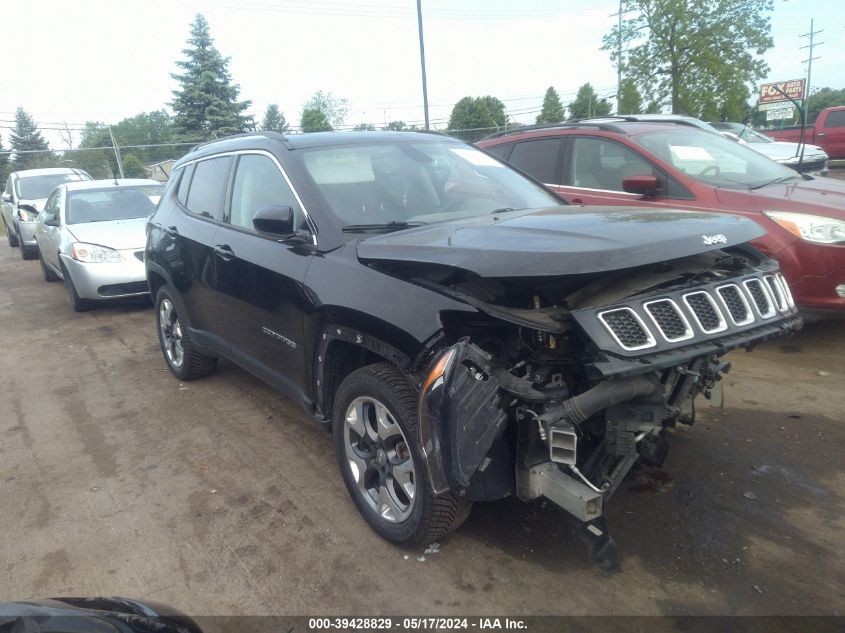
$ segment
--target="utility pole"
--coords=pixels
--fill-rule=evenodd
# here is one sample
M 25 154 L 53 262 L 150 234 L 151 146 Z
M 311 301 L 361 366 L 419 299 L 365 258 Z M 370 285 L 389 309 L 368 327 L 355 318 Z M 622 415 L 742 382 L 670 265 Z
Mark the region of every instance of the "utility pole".
M 618 16 L 618 25 L 617 52 L 618 56 L 617 63 L 617 114 L 619 114 L 619 100 L 622 90 L 622 27 L 623 5 L 623 0 L 619 0 L 619 11 L 615 14 L 611 14 L 611 17 Z
M 108 126 L 108 129 L 119 171 L 120 177 L 122 179 L 124 178 L 124 174 L 120 152 L 113 135 L 112 130 L 110 126 Z
M 425 60 L 424 44 L 421 0 L 417 0 L 417 11 L 421 68 L 424 108 L 424 113 L 425 129 L 430 130 L 429 114 Z
M 814 60 L 819 59 L 819 57 L 813 57 L 813 52 L 814 46 L 819 46 L 825 42 L 815 42 L 815 36 L 823 32 L 823 29 L 816 31 L 814 29 L 814 20 L 811 18 L 810 29 L 809 33 L 800 35 L 800 37 L 809 37 L 809 45 L 800 47 L 801 50 L 805 49 L 809 49 L 808 54 L 808 59 L 802 61 L 808 64 L 807 73 L 807 78 L 805 88 L 805 97 L 803 106 L 806 113 L 809 113 L 809 106 L 812 64 Z

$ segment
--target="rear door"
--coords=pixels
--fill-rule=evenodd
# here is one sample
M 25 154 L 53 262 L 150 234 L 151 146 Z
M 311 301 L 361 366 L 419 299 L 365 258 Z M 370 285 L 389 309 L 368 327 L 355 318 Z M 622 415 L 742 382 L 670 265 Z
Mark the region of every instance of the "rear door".
M 823 146 L 830 158 L 837 159 L 845 158 L 845 109 L 841 110 L 834 110 L 828 111 L 820 129 L 816 130 L 815 140 L 816 144 Z
M 266 380 L 296 397 L 303 397 L 307 385 L 306 359 L 307 347 L 304 343 L 303 331 L 306 296 L 303 292 L 303 283 L 312 255 L 312 248 L 298 243 L 285 243 L 281 236 L 262 233 L 253 228 L 252 217 L 261 209 L 272 206 L 289 206 L 294 209 L 297 225 L 304 224 L 304 215 L 301 204 L 277 159 L 269 153 L 258 151 L 240 154 L 236 162 L 226 222 L 215 236 L 214 252 L 220 312 L 226 338 L 230 342 L 232 358 Z
M 559 137 L 551 137 L 547 138 L 535 139 L 517 142 L 508 156 L 508 162 L 513 166 L 548 186 L 553 186 L 561 183 L 563 138 Z
M 219 338 L 223 336 L 223 329 L 220 322 L 215 288 L 216 284 L 216 260 L 213 255 L 216 235 L 223 220 L 225 203 L 233 159 L 230 154 L 200 160 L 184 169 L 177 193 L 177 202 L 181 212 L 170 216 L 168 223 L 162 229 L 173 243 L 172 255 L 173 261 L 168 267 L 181 294 L 192 328 L 202 331 Z

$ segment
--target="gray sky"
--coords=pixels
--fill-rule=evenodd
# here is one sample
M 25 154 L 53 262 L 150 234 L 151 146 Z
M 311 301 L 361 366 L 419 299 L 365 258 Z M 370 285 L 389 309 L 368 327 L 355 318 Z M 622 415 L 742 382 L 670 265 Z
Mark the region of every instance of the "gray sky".
M 170 77 L 184 47 L 193 15 L 200 11 L 208 18 L 216 46 L 231 59 L 230 72 L 241 87 L 241 98 L 253 100 L 251 111 L 259 120 L 267 104 L 276 101 L 290 122 L 297 123 L 302 103 L 319 88 L 349 100 L 347 123 L 371 122 L 377 125 L 397 118 L 411 123 L 423 120 L 415 0 L 146 0 L 142 2 L 79 0 L 72 2 L 28 0 L 3 3 L 4 65 L 0 91 L 0 119 L 11 120 L 18 104 L 31 113 L 54 149 L 63 147 L 58 133 L 48 129 L 63 121 L 77 127 L 89 119 L 112 123 L 140 112 L 160 109 L 169 102 L 175 83 Z M 602 36 L 611 27 L 618 4 L 613 0 L 423 0 L 431 120 L 443 128 L 453 104 L 463 96 L 492 94 L 504 101 L 512 118 L 525 123 L 535 120 L 545 89 L 553 84 L 567 104 L 580 84 L 589 80 L 601 95 L 615 93 L 616 74 L 607 54 L 600 50 Z M 775 0 L 772 25 L 775 47 L 765 57 L 771 67 L 770 80 L 794 79 L 806 74 L 804 39 L 812 16 L 823 31 L 813 68 L 812 86 L 845 87 L 845 3 L 840 0 Z

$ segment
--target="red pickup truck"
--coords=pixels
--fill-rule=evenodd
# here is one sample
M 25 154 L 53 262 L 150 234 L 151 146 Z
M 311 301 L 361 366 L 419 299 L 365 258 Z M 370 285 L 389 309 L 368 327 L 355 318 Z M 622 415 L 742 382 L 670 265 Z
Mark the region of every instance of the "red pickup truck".
M 813 126 L 807 126 L 804 132 L 804 142 L 822 147 L 827 153 L 831 159 L 845 159 L 845 106 L 837 106 L 823 109 L 819 114 Z M 782 129 L 764 130 L 765 134 L 775 139 L 784 141 L 799 142 L 801 131 L 801 126 L 790 126 Z

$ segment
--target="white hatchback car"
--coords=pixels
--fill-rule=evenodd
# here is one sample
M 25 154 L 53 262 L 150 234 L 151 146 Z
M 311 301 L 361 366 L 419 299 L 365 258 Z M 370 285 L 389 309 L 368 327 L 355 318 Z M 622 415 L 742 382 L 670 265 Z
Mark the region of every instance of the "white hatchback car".
M 120 180 L 98 180 L 62 184 L 54 190 L 36 221 L 34 233 L 43 274 L 45 281 L 64 280 L 73 308 L 79 312 L 91 308 L 97 301 L 145 295 L 148 291 L 143 255 L 146 238 L 145 222 L 160 198 L 164 185 L 154 180 L 124 179 Z

